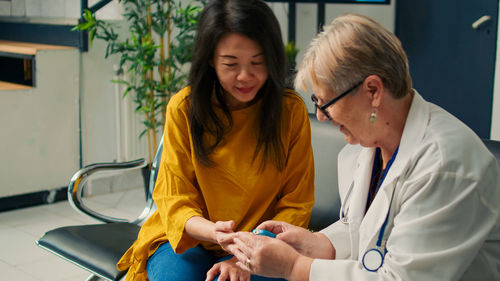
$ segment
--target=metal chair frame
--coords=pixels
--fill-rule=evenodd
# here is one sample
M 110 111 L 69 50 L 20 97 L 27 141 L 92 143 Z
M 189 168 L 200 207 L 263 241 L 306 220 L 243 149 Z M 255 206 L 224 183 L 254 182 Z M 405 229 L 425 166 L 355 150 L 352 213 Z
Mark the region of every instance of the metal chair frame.
M 97 229 L 102 232 L 102 230 L 115 229 L 119 235 L 121 229 L 125 229 L 132 232 L 129 239 L 135 239 L 132 234 L 139 231 L 141 225 L 155 209 L 155 205 L 152 196 L 160 164 L 163 147 L 163 137 L 162 137 L 152 165 L 148 186 L 147 187 L 145 208 L 142 211 L 135 219 L 131 220 L 108 216 L 95 211 L 84 204 L 83 196 L 85 186 L 89 179 L 99 173 L 106 171 L 124 171 L 145 168 L 148 164 L 146 160 L 142 159 L 119 163 L 101 163 L 89 165 L 76 172 L 72 177 L 68 186 L 68 200 L 73 208 L 82 213 L 103 222 L 105 224 L 73 226 L 61 227 L 47 232 L 40 239 L 35 242 L 38 246 L 92 273 L 87 279 L 87 281 L 92 281 L 101 279 L 114 281 L 120 280 L 127 272 L 115 272 L 99 270 L 99 261 L 88 260 L 84 261 L 80 260 L 75 254 L 82 245 L 78 245 L 81 240 L 88 242 L 86 237 L 82 237 L 82 229 L 91 227 Z M 115 264 L 115 262 L 110 262 L 108 268 Z M 77 234 L 74 230 L 80 228 Z M 123 246 L 128 248 L 131 244 Z M 103 252 L 108 249 L 102 249 Z

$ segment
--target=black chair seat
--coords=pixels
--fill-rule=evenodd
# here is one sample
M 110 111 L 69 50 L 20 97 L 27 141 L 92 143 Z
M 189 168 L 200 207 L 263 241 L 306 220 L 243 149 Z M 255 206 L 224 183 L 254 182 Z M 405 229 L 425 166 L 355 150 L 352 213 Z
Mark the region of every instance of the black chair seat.
M 62 227 L 49 231 L 41 238 L 37 242 L 38 245 L 82 267 L 110 280 L 118 280 L 127 272 L 121 272 L 116 269 L 116 264 L 124 253 L 132 244 L 136 239 L 140 226 L 130 223 L 109 223 L 107 224 L 83 225 Z
M 485 139 L 483 139 L 483 141 L 486 146 L 495 157 L 496 157 L 500 165 L 500 141 L 491 140 Z

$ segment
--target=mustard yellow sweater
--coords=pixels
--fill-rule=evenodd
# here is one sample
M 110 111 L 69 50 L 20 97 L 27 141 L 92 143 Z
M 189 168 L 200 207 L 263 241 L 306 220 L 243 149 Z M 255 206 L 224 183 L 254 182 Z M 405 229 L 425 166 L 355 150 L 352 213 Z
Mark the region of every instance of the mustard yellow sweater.
M 271 219 L 289 222 L 303 227 L 307 227 L 314 202 L 314 176 L 313 157 L 310 136 L 310 126 L 308 114 L 302 100 L 295 94 L 290 92 L 284 96 L 283 109 L 285 120 L 282 132 L 282 140 L 286 154 L 286 167 L 281 173 L 271 162 L 267 163 L 264 170 L 260 169 L 262 152 L 252 161 L 257 141 L 255 128 L 260 102 L 243 109 L 232 111 L 233 128 L 209 157 L 217 164 L 208 167 L 196 161 L 189 125 L 189 87 L 186 87 L 170 99 L 167 110 L 162 158 L 153 197 L 158 208 L 142 227 L 136 241 L 120 260 L 117 266 L 120 271 L 129 268 L 126 280 L 147 280 L 146 264 L 148 259 L 162 243 L 169 241 L 175 252 L 180 253 L 199 244 L 209 250 L 221 250 L 217 244 L 195 240 L 184 232 L 184 227 L 187 220 L 194 216 L 202 216 L 214 222 L 231 220 L 235 221 L 235 231 L 250 231 L 263 221 Z

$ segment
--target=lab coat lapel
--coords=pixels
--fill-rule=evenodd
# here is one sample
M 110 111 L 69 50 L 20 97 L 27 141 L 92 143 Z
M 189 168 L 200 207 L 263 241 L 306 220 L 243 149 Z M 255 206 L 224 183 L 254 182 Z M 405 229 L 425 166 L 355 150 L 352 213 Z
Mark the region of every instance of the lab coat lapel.
M 350 207 L 350 213 L 352 221 L 349 222 L 357 221 L 359 226 L 359 224 L 363 218 L 365 213 L 367 197 L 370 181 L 372 169 L 372 165 L 375 152 L 375 149 L 371 148 L 364 148 L 359 155 L 358 160 L 357 168 L 354 175 L 354 184 L 352 194 L 352 204 Z
M 352 199 L 349 208 L 349 214 L 348 218 L 350 230 L 351 242 L 351 253 L 354 254 L 352 258 L 358 258 L 354 256 L 359 250 L 359 235 L 360 233 L 359 228 L 365 214 L 366 203 L 370 180 L 375 149 L 371 148 L 363 148 L 358 157 L 357 166 L 354 175 L 354 184 L 352 192 Z
M 404 177 L 411 155 L 412 148 L 416 146 L 422 139 L 430 117 L 428 103 L 414 90 L 414 97 L 412 102 L 398 150 L 398 153 L 381 186 L 370 208 L 362 220 L 359 231 L 360 244 L 359 253 L 361 256 L 365 251 L 374 247 L 381 228 L 389 211 L 389 207 L 397 202 L 396 193 L 391 204 L 391 199 L 393 192 L 398 193 L 397 189 L 399 179 Z M 384 234 L 385 240 L 392 228 L 391 220 Z M 366 197 L 363 202 L 366 204 Z M 367 193 L 365 191 L 365 198 Z
M 398 150 L 398 153 L 383 183 L 381 188 L 387 184 L 394 181 L 397 178 L 401 176 L 410 160 L 411 154 L 413 152 L 413 148 L 417 146 L 421 141 L 423 137 L 430 118 L 430 112 L 428 103 L 414 90 L 414 97 L 407 118 L 401 139 Z
M 384 181 L 363 220 L 360 226 L 360 243 L 359 254 L 361 255 L 369 249 L 374 248 L 381 228 L 389 211 L 389 209 L 391 202 L 391 197 L 396 185 L 396 179 L 390 182 Z M 386 230 L 387 234 L 390 230 L 390 229 Z M 391 173 L 392 168 L 388 171 Z M 394 170 L 393 170 L 395 172 L 399 172 Z

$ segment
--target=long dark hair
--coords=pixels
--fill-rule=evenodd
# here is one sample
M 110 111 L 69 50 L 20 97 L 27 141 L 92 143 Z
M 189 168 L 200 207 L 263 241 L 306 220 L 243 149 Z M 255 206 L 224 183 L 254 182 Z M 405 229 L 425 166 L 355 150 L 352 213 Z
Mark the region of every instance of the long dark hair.
M 198 160 L 205 165 L 210 165 L 214 163 L 209 159 L 209 155 L 222 140 L 224 136 L 232 127 L 232 120 L 230 110 L 225 104 L 223 97 L 223 90 L 218 80 L 215 70 L 210 64 L 217 44 L 224 35 L 231 33 L 236 33 L 244 35 L 260 45 L 264 54 L 268 75 L 267 80 L 257 94 L 256 99 L 262 99 L 258 127 L 258 140 L 254 156 L 254 159 L 262 148 L 264 152 L 263 165 L 269 159 L 273 161 L 278 169 L 282 170 L 285 164 L 285 154 L 281 139 L 282 121 L 282 100 L 284 93 L 285 69 L 285 61 L 284 48 L 279 24 L 274 14 L 267 4 L 260 0 L 211 0 L 205 7 L 199 19 L 189 76 L 189 82 L 191 87 L 190 124 L 195 153 Z M 225 121 L 218 117 L 214 110 L 212 92 L 224 113 Z M 204 138 L 204 134 L 208 134 L 210 138 Z

